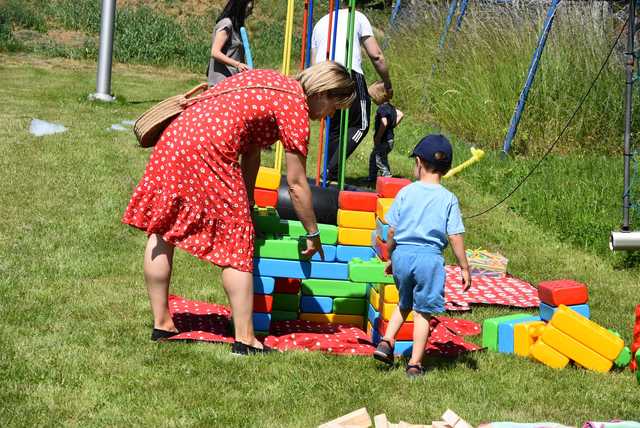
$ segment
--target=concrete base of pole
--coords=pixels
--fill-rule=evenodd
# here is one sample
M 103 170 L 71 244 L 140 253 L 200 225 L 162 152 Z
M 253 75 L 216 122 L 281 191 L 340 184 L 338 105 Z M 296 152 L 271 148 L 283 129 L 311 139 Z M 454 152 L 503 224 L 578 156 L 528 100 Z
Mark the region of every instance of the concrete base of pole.
M 114 102 L 116 99 L 116 97 L 108 94 L 98 93 L 93 93 L 88 96 L 89 100 L 93 101 Z

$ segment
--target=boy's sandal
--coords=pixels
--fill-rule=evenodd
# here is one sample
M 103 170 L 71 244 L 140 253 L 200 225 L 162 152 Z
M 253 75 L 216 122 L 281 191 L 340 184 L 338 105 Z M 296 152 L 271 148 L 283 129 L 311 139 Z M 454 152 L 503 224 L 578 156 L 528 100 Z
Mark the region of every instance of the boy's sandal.
M 394 360 L 394 348 L 391 344 L 389 340 L 385 339 L 381 339 L 377 346 L 376 350 L 374 351 L 373 355 L 375 359 L 389 365 L 392 365 Z
M 419 377 L 424 376 L 425 372 L 424 366 L 420 365 L 407 365 L 406 370 L 406 376 L 410 378 L 410 379 L 414 379 Z

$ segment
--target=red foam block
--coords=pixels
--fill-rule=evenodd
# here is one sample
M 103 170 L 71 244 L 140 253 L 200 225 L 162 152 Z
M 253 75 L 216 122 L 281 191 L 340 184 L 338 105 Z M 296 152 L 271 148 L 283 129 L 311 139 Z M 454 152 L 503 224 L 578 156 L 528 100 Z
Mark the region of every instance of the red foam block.
M 276 207 L 278 198 L 278 192 L 274 190 L 269 190 L 265 189 L 255 188 L 254 193 L 255 204 L 259 207 Z
M 541 282 L 538 286 L 538 292 L 540 300 L 545 303 L 550 305 L 557 306 L 561 304 L 567 305 L 576 305 L 588 303 L 588 291 L 586 285 L 572 280 L 555 280 Z
M 367 192 L 345 191 L 340 191 L 338 203 L 340 209 L 347 210 L 359 211 L 376 212 L 377 206 L 377 201 L 378 197 L 377 193 Z
M 413 322 L 404 322 L 401 327 L 397 334 L 395 339 L 402 341 L 409 341 L 413 340 Z M 379 331 L 381 336 L 384 336 L 386 332 L 388 326 L 388 322 L 380 318 L 379 321 Z
M 269 295 L 264 295 L 254 294 L 254 301 L 253 308 L 254 312 L 267 313 L 271 313 L 273 304 L 273 296 Z
M 412 183 L 410 180 L 402 178 L 384 177 L 378 177 L 376 183 L 376 191 L 380 197 L 385 198 L 394 198 L 400 190 L 407 185 Z
M 379 236 L 376 236 L 376 243 L 375 250 L 376 248 L 376 253 L 380 259 L 384 261 L 388 261 L 389 259 L 389 254 L 387 244 L 383 242 Z
M 301 286 L 301 279 L 285 278 L 276 278 L 275 283 L 274 293 L 296 294 L 299 293 Z

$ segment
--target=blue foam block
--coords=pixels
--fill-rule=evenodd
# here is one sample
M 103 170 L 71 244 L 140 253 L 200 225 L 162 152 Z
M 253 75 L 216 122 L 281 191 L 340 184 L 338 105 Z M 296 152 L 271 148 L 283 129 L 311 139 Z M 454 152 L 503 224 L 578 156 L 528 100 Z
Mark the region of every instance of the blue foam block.
M 376 217 L 376 229 L 377 235 L 381 238 L 383 242 L 386 242 L 387 240 L 389 225 L 383 223 L 378 219 Z
M 332 245 L 322 245 L 323 250 L 325 259 L 324 258 L 324 262 L 335 262 L 336 260 L 336 252 L 337 254 L 336 246 Z M 316 253 L 312 256 L 311 261 L 322 261 L 319 253 Z
M 356 246 L 338 245 L 336 258 L 338 262 L 348 263 L 351 259 L 355 258 L 359 258 L 363 260 L 368 260 L 372 258 L 376 255 L 374 250 L 370 247 L 366 246 Z
M 256 258 L 254 261 L 254 274 L 262 276 L 280 277 L 302 279 L 312 278 L 319 279 L 325 279 L 348 280 L 348 264 L 344 263 L 318 262 L 314 261 L 310 262 L 304 261 L 272 259 Z
M 548 322 L 550 320 L 557 309 L 557 306 L 548 305 L 542 302 L 540 304 L 540 318 L 543 320 Z M 568 305 L 567 307 L 573 310 L 586 317 L 586 318 L 590 318 L 590 309 L 588 304 L 581 304 L 579 305 Z
M 310 313 L 331 313 L 333 308 L 333 298 L 329 297 L 313 296 L 302 296 L 300 303 L 301 312 Z
M 539 321 L 541 318 L 537 316 L 531 316 L 531 317 L 507 321 L 503 322 L 498 325 L 498 352 L 503 353 L 514 353 L 514 325 L 526 322 Z
M 253 320 L 254 330 L 263 331 L 270 331 L 271 314 L 267 313 L 258 313 L 254 312 L 252 315 Z
M 394 347 L 394 355 L 399 356 L 401 355 L 406 357 L 410 357 L 412 352 L 413 345 L 413 341 L 396 341 Z
M 374 330 L 376 330 L 378 325 L 378 323 L 380 316 L 379 312 L 375 310 L 375 308 L 370 304 L 368 304 L 368 315 L 367 319 L 371 324 Z
M 253 288 L 255 294 L 272 294 L 274 290 L 275 284 L 275 280 L 273 277 L 261 276 L 253 276 Z

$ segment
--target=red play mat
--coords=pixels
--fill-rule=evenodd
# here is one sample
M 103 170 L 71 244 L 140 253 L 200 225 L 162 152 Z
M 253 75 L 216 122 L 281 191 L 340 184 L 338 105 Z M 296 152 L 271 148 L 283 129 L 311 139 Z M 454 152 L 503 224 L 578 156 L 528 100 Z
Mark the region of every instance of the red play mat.
M 349 325 L 324 324 L 307 321 L 296 320 L 272 322 L 270 334 L 263 342 L 267 345 L 282 351 L 293 349 L 319 351 L 337 354 L 358 355 L 371 355 L 375 348 L 368 338 L 366 333 L 360 329 Z M 216 342 L 232 342 L 233 338 L 229 333 L 230 311 L 227 307 L 218 304 L 187 300 L 178 296 L 170 296 L 169 301 L 170 312 L 177 328 L 182 332 L 169 340 L 192 340 Z M 434 327 L 427 348 L 428 355 L 456 356 L 464 352 L 480 349 L 476 345 L 466 342 L 461 335 L 476 335 L 480 333 L 480 325 L 471 321 L 441 317 L 432 321 Z

